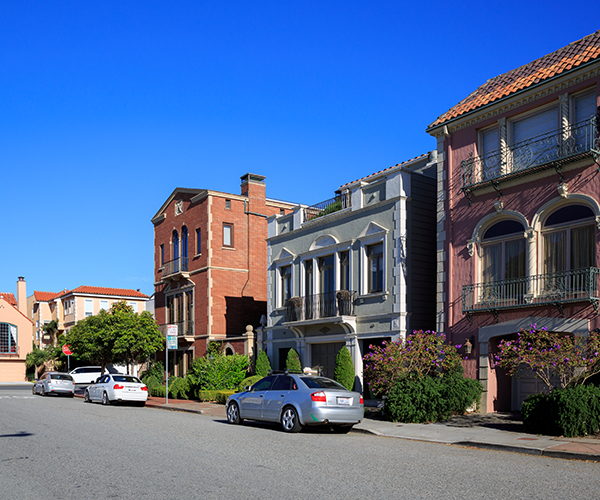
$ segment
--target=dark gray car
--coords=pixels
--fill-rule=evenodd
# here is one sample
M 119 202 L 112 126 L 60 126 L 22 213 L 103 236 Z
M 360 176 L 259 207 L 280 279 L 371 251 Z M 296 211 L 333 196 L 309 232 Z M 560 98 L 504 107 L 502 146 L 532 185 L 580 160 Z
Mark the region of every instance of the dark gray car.
M 325 377 L 283 373 L 271 375 L 262 379 L 247 390 L 229 397 L 226 404 L 227 418 L 230 423 L 238 424 L 245 419 L 280 422 L 285 432 L 298 432 L 303 426 L 322 425 L 329 425 L 339 432 L 347 432 L 356 424 L 361 422 L 364 416 L 364 408 L 363 399 L 360 393 L 347 390 L 337 382 Z

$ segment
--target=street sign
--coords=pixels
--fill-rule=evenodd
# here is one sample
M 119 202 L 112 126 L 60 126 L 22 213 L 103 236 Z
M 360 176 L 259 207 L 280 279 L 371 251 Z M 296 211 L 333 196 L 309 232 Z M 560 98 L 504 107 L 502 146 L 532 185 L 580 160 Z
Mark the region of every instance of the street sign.
M 167 338 L 167 349 L 171 349 L 171 350 L 179 348 L 178 347 L 178 337 L 175 335 L 168 335 Z
M 72 355 L 72 351 L 70 349 L 70 345 L 63 345 L 62 350 L 63 353 L 68 356 Z

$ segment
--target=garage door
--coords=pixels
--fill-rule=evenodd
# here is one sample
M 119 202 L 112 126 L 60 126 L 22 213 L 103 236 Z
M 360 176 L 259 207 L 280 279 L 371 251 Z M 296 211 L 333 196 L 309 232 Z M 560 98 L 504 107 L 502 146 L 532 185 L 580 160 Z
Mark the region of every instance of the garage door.
M 512 384 L 512 392 L 513 396 L 512 401 L 512 411 L 520 411 L 524 400 L 531 395 L 543 392 L 547 392 L 547 385 L 529 369 L 520 368 L 518 377 L 513 377 Z
M 330 378 L 334 378 L 335 364 L 336 358 L 338 351 L 345 345 L 344 341 L 339 343 L 317 344 L 311 344 L 311 367 L 320 371 L 322 375 Z

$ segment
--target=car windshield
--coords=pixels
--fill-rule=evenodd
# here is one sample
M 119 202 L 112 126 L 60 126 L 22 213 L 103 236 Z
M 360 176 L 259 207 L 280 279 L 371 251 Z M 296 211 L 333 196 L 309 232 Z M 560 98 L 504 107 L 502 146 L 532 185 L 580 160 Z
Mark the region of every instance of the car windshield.
M 51 380 L 52 379 L 65 380 L 72 380 L 74 379 L 70 376 L 72 375 L 64 374 L 54 373 L 50 375 Z
M 348 390 L 336 382 L 330 379 L 323 377 L 301 377 L 301 379 L 309 388 L 314 389 L 329 389 Z
M 137 377 L 125 375 L 116 375 L 112 377 L 115 382 L 117 382 L 140 383 L 141 383 L 139 379 Z

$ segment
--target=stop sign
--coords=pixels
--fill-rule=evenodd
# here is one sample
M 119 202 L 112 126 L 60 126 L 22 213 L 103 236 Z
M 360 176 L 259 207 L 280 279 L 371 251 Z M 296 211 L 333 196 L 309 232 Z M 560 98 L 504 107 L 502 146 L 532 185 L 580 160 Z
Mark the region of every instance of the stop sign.
M 62 352 L 66 355 L 71 355 L 72 353 L 72 352 L 69 345 L 64 345 L 62 348 Z

